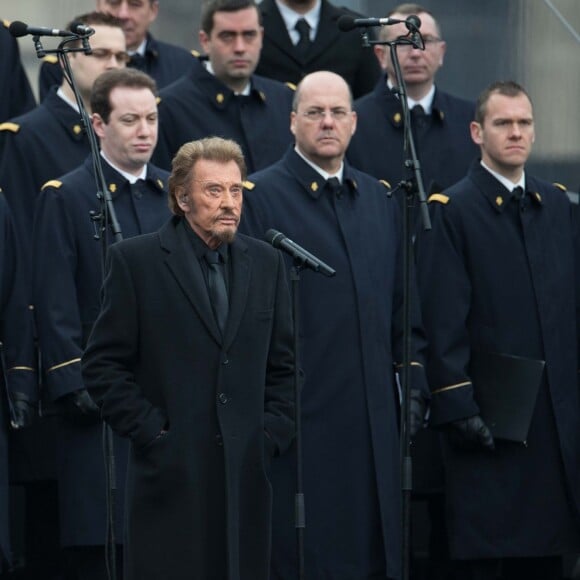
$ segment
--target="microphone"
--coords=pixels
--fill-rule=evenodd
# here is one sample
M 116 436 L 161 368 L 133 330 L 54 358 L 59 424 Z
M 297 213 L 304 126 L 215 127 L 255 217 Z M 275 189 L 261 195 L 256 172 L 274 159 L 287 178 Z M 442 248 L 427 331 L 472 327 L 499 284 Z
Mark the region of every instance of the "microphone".
M 322 274 L 328 277 L 333 277 L 337 272 L 324 262 L 288 238 L 280 232 L 274 229 L 269 229 L 265 234 L 265 240 L 270 243 L 273 247 L 280 249 L 287 253 L 297 262 L 304 266 Z
M 352 30 L 357 27 L 369 27 L 388 26 L 401 23 L 405 23 L 408 30 L 415 31 L 419 29 L 421 25 L 420 19 L 415 15 L 411 15 L 404 20 L 396 19 L 387 17 L 383 18 L 357 18 L 347 15 L 342 15 L 338 20 L 338 28 L 342 31 L 346 32 Z
M 84 36 L 89 36 L 94 34 L 95 30 L 89 26 L 85 25 L 81 22 L 76 21 L 71 26 L 71 31 L 73 35 Z
M 9 27 L 9 31 L 12 36 L 17 38 L 28 35 L 37 36 L 49 36 L 64 37 L 75 36 L 71 31 L 29 26 L 23 22 L 19 21 L 13 21 Z

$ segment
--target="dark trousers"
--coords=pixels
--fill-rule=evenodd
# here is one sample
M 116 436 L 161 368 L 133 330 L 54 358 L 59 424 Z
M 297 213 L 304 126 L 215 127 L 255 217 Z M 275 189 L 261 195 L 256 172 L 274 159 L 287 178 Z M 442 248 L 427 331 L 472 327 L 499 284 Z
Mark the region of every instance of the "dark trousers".
M 81 547 L 64 548 L 66 558 L 68 575 L 75 580 L 109 580 L 104 546 L 83 546 Z M 122 548 L 118 547 L 116 554 L 116 564 L 117 580 L 122 580 Z
M 562 580 L 563 576 L 562 556 L 551 556 L 553 557 L 488 559 L 461 561 L 456 562 L 456 577 L 462 580 Z

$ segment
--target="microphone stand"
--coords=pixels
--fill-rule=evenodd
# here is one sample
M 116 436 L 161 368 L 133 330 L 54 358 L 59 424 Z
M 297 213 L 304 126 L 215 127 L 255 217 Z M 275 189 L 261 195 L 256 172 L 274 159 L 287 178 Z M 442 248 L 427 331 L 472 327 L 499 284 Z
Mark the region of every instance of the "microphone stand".
M 405 202 L 403 206 L 403 241 L 404 245 L 403 276 L 403 357 L 401 377 L 402 397 L 400 447 L 402 506 L 402 580 L 408 580 L 410 575 L 410 529 L 412 478 L 412 467 L 410 421 L 411 390 L 409 381 L 412 346 L 411 314 L 412 310 L 411 278 L 413 235 L 412 210 L 418 197 L 422 224 L 425 230 L 430 230 L 431 226 L 419 160 L 417 156 L 412 130 L 405 83 L 401 71 L 397 53 L 397 46 L 405 45 L 424 50 L 424 42 L 417 27 L 411 24 L 412 29 L 408 35 L 389 41 L 370 40 L 370 44 L 388 45 L 397 80 L 397 91 L 403 112 L 404 142 L 405 157 L 404 166 L 410 176 L 405 180 L 401 181 L 389 195 L 401 188 L 405 193 Z
M 75 52 L 80 52 L 91 55 L 92 51 L 88 39 L 95 31 L 85 34 L 75 34 L 62 40 L 56 50 L 44 50 L 39 36 L 34 36 L 33 40 L 38 59 L 43 57 L 47 54 L 56 54 L 63 69 L 63 75 L 73 92 L 79 111 L 81 124 L 87 135 L 89 142 L 98 198 L 101 206 L 99 213 L 91 211 L 89 217 L 94 224 L 95 230 L 95 240 L 101 240 L 101 270 L 104 277 L 104 270 L 108 245 L 107 228 L 111 230 L 114 242 L 122 240 L 122 235 L 120 225 L 117 219 L 111 195 L 107 188 L 102 168 L 98 142 L 85 106 L 78 90 L 70 64 L 68 53 Z M 105 543 L 106 566 L 110 580 L 116 580 L 116 557 L 115 518 L 116 472 L 112 429 L 103 421 L 103 449 L 105 460 L 107 519 L 107 535 Z M 81 40 L 81 47 L 66 47 L 66 45 Z
M 295 426 L 296 466 L 295 520 L 297 544 L 298 580 L 305 580 L 305 557 L 304 538 L 306 525 L 305 520 L 305 508 L 303 484 L 302 455 L 301 397 L 300 376 L 299 331 L 299 290 L 300 272 L 306 267 L 301 259 L 295 259 L 294 264 L 290 269 L 292 309 L 294 341 L 294 376 Z

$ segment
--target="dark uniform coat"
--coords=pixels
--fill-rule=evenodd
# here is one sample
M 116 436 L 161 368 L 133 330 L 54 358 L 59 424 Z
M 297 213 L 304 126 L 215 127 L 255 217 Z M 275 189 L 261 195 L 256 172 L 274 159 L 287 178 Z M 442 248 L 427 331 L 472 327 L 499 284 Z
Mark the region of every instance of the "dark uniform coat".
M 381 573 L 391 578 L 400 578 L 400 487 L 398 417 L 398 397 L 395 382 L 395 365 L 401 361 L 402 253 L 399 210 L 395 201 L 387 196 L 385 187 L 373 178 L 346 165 L 344 172 L 345 184 L 339 196 L 331 196 L 323 178 L 292 149 L 279 163 L 250 177 L 245 202 L 243 229 L 261 238 L 269 228 L 277 229 L 337 270 L 335 277 L 328 278 L 310 271 L 303 272 L 300 283 L 300 305 L 301 365 L 306 376 L 302 394 L 303 463 L 306 510 L 306 576 L 313 580 L 332 578 L 357 580 Z M 274 492 L 272 578 L 296 578 L 296 558 L 293 501 L 295 490 L 295 455 L 290 453 L 271 467 Z M 417 388 L 425 387 L 422 366 L 415 365 Z M 422 335 L 416 333 L 413 348 L 420 350 Z
M 82 352 L 93 324 L 99 312 L 102 271 L 101 244 L 94 239 L 95 229 L 88 212 L 100 210 L 90 156 L 80 167 L 61 178 L 45 184 L 38 200 L 34 229 L 34 272 L 33 293 L 45 378 L 45 389 L 51 401 L 83 387 L 80 364 Z M 61 519 L 61 535 L 63 545 L 103 544 L 105 537 L 105 486 L 100 424 L 78 425 L 64 416 L 60 422 L 57 453 Z M 132 186 L 108 163 L 103 162 L 104 173 L 124 238 L 157 230 L 169 215 L 165 190 L 168 174 L 149 164 L 146 179 Z M 116 456 L 118 481 L 117 502 L 118 507 L 117 524 L 122 525 L 123 494 L 127 447 L 124 441 L 117 440 Z M 120 527 L 116 537 L 121 540 L 122 536 Z
M 133 54 L 127 66 L 145 72 L 156 81 L 158 88 L 162 88 L 174 82 L 190 71 L 194 62 L 193 53 L 179 46 L 173 45 L 156 39 L 148 33 L 144 56 Z M 39 93 L 41 102 L 45 99 L 53 86 L 61 86 L 63 79 L 62 69 L 56 57 L 51 54 L 44 58 L 39 71 Z
M 299 55 L 288 33 L 286 25 L 274 0 L 264 0 L 259 4 L 264 30 L 264 39 L 259 63 L 256 70 L 257 74 L 284 82 L 298 83 L 308 73 L 323 70 L 329 70 L 342 76 L 350 86 L 355 99 L 371 91 L 380 75 L 379 63 L 371 47 L 363 47 L 360 31 L 357 29 L 347 32 L 340 31 L 337 24 L 340 17 L 344 15 L 356 17 L 361 16 L 345 8 L 335 6 L 326 0 L 322 0 L 319 23 L 316 36 L 305 55 Z
M 11 561 L 9 514 L 8 441 L 9 408 L 12 395 L 17 392 L 25 394 L 33 401 L 36 391 L 36 368 L 33 342 L 32 321 L 28 308 L 29 300 L 29 289 L 26 284 L 18 257 L 19 253 L 17 240 L 9 209 L 4 196 L 0 193 L 0 331 L 1 350 L 0 371 L 0 574 L 6 563 Z
M 17 40 L 8 32 L 9 21 L 0 21 L 0 123 L 18 115 L 24 114 L 35 107 L 36 103 L 25 71 L 20 59 L 20 53 Z
M 170 169 L 173 157 L 183 143 L 210 136 L 217 136 L 234 140 L 242 147 L 249 172 L 265 167 L 278 160 L 284 153 L 291 140 L 290 126 L 290 115 L 293 92 L 290 88 L 278 82 L 252 75 L 250 96 L 237 96 L 211 73 L 198 61 L 192 73 L 160 92 L 159 115 L 160 137 L 153 160 L 158 166 Z
M 267 457 L 288 448 L 293 434 L 292 401 L 293 356 L 290 304 L 282 255 L 260 242 L 238 235 L 231 245 L 230 307 L 224 340 L 215 322 L 200 264 L 196 259 L 184 225 L 176 217 L 157 233 L 112 246 L 102 313 L 96 323 L 83 360 L 84 381 L 102 402 L 102 415 L 118 433 L 132 440 L 129 469 L 125 580 L 181 580 L 185 578 L 243 580 L 268 580 L 270 541 L 271 488 L 265 472 Z M 164 427 L 169 433 L 155 439 Z
M 415 125 L 415 143 L 418 157 L 421 164 L 424 187 L 428 192 L 435 183 L 437 192 L 452 185 L 464 177 L 472 160 L 477 157 L 478 149 L 471 139 L 469 126 L 474 117 L 474 104 L 446 93 L 436 88 L 434 96 L 431 115 L 412 121 Z M 403 165 L 405 158 L 403 146 L 403 117 L 399 99 L 391 93 L 384 74 L 376 85 L 373 92 L 356 101 L 354 107 L 357 113 L 357 130 L 352 139 L 347 154 L 349 161 L 356 167 L 378 178 L 388 181 L 393 187 L 404 178 L 410 177 Z
M 442 195 L 433 195 L 430 204 L 433 229 L 417 237 L 418 273 L 425 324 L 429 339 L 428 379 L 432 389 L 431 422 L 436 426 L 479 413 L 476 393 L 469 374 L 470 354 L 474 348 L 546 361 L 543 380 L 538 395 L 526 446 L 497 439 L 495 451 L 461 451 L 445 443 L 444 455 L 447 472 L 448 517 L 452 556 L 459 559 L 546 556 L 579 551 L 580 539 L 577 516 L 580 497 L 580 406 L 577 372 L 578 273 L 568 198 L 560 189 L 526 175 L 526 193 L 521 208 L 499 181 L 475 161 L 467 177 Z
M 22 238 L 24 255 L 29 257 L 35 203 L 41 188 L 44 183 L 66 173 L 81 164 L 89 152 L 89 144 L 85 133 L 81 126 L 79 113 L 56 94 L 55 89 L 42 104 L 32 111 L 9 122 L 0 124 L 0 150 L 2 154 L 0 161 L 0 182 L 5 191 L 14 219 L 16 228 Z

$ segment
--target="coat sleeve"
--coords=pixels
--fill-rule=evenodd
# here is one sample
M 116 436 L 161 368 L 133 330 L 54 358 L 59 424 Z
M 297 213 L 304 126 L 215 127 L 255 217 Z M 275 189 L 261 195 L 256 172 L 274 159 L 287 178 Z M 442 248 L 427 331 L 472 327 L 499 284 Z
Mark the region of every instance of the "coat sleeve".
M 151 404 L 145 397 L 140 386 L 136 382 L 133 370 L 137 361 L 139 328 L 137 294 L 128 264 L 118 246 L 114 245 L 109 249 L 107 263 L 102 308 L 90 336 L 82 361 L 82 372 L 85 385 L 100 406 L 102 418 L 120 435 L 129 438 L 138 447 L 148 444 L 166 427 L 167 419 L 161 410 Z
M 29 307 L 30 299 L 30 289 L 19 256 L 19 247 L 8 206 L 3 196 L 0 193 L 0 238 L 2 242 L 0 249 L 1 303 L 0 334 L 4 368 L 8 389 L 11 395 L 18 393 L 26 395 L 30 399 L 35 401 L 38 397 L 32 313 Z
M 77 243 L 71 216 L 67 209 L 64 194 L 57 182 L 57 186 L 44 188 L 39 197 L 35 213 L 33 243 L 33 304 L 35 305 L 40 345 L 45 373 L 46 390 L 50 399 L 55 400 L 69 393 L 83 388 L 80 366 L 83 344 L 81 316 L 78 303 L 77 288 Z
M 265 392 L 264 426 L 265 430 L 267 447 L 272 455 L 278 455 L 287 449 L 290 445 L 294 436 L 294 403 L 293 394 L 294 362 L 293 331 L 289 291 L 286 279 L 284 262 L 281 253 L 278 253 L 276 291 L 274 314 L 274 319 L 268 356 Z
M 417 239 L 416 252 L 419 290 L 424 321 L 429 343 L 428 366 L 428 379 L 431 390 L 431 424 L 435 426 L 478 414 L 479 409 L 475 401 L 472 383 L 468 375 L 470 348 L 467 324 L 471 298 L 471 284 L 463 253 L 458 224 L 450 215 L 454 213 L 450 207 L 436 202 L 431 204 L 432 229 L 427 232 L 420 232 Z

